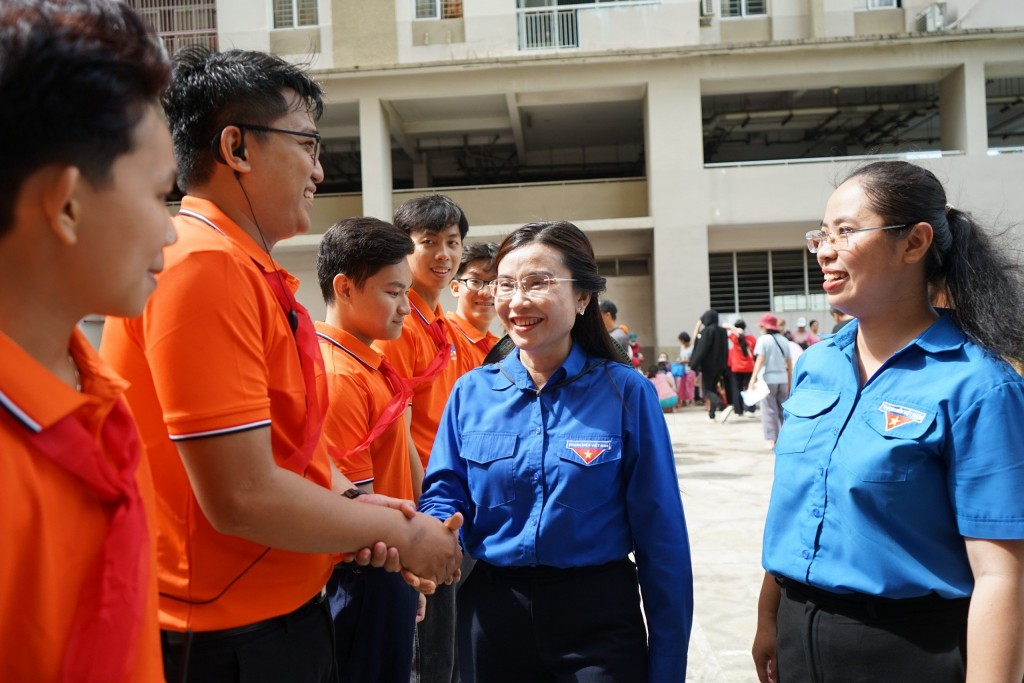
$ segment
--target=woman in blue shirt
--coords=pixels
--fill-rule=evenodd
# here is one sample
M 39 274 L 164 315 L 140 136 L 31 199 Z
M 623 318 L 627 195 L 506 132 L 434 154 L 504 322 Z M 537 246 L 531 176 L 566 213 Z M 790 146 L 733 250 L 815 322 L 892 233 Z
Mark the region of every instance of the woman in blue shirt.
M 464 547 L 478 562 L 458 594 L 458 648 L 463 681 L 641 681 L 681 683 L 684 679 L 692 610 L 692 576 L 688 542 L 671 443 L 655 390 L 645 378 L 620 361 L 602 322 L 597 295 L 605 286 L 586 235 L 569 222 L 528 224 L 509 235 L 499 248 L 494 290 L 497 313 L 517 348 L 500 362 L 473 370 L 457 381 L 442 418 L 424 482 L 421 510 L 445 520 L 456 510 L 465 513 Z M 643 594 L 649 637 L 641 614 L 638 585 Z
M 807 233 L 808 249 L 817 255 L 830 305 L 857 318 L 835 335 L 809 348 L 797 363 L 791 397 L 784 405 L 786 418 L 776 446 L 776 471 L 764 536 L 762 586 L 753 654 L 760 681 L 952 681 L 1020 682 L 1024 676 L 1024 462 L 1024 381 L 1005 360 L 1018 364 L 1024 359 L 1024 302 L 1017 273 L 1001 249 L 967 214 L 947 205 L 943 186 L 930 171 L 905 162 L 876 162 L 857 171 L 831 195 L 820 229 Z M 931 303 L 940 297 L 952 310 L 936 310 Z

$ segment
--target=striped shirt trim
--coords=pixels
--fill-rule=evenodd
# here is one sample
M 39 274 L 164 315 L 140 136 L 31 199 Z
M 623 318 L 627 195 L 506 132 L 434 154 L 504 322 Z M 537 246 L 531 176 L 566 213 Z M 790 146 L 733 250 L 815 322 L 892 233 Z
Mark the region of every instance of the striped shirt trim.
M 240 433 L 271 425 L 271 419 L 266 419 L 255 422 L 219 429 L 176 435 L 169 435 L 170 441 L 181 441 Z
M 320 338 L 324 340 L 348 354 L 366 368 L 372 371 L 377 371 L 377 369 L 367 363 L 354 352 L 346 347 L 341 343 L 327 334 L 317 330 L 316 335 Z
M 34 433 L 38 433 L 42 431 L 43 427 L 17 406 L 11 398 L 0 390 L 0 405 L 11 414 L 11 416 L 26 428 Z

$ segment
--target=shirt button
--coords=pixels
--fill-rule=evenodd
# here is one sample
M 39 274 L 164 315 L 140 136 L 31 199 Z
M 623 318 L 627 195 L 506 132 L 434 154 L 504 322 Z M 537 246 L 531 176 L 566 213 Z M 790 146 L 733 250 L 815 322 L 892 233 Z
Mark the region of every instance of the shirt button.
M 823 476 L 824 474 L 824 468 L 819 466 L 818 471 L 819 476 Z
M 809 551 L 805 549 L 801 552 L 801 556 L 805 559 L 809 559 L 810 555 Z
M 533 473 L 531 477 L 531 483 L 535 483 L 539 482 L 540 478 L 539 473 Z
M 812 514 L 815 518 L 819 518 L 821 515 L 820 511 L 818 508 L 814 508 L 813 510 L 812 508 Z
M 536 428 L 535 430 L 535 434 L 539 434 L 538 435 L 542 433 L 542 429 L 540 428 Z

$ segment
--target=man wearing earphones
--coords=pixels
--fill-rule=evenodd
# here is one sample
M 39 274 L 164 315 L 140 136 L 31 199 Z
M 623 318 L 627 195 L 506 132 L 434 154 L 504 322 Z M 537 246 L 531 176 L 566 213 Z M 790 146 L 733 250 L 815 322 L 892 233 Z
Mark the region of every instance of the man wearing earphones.
M 277 242 L 309 229 L 313 195 L 323 178 L 316 122 L 323 109 L 321 88 L 297 67 L 265 53 L 234 50 L 215 54 L 199 48 L 179 51 L 164 102 L 185 196 L 175 222 L 180 240 L 168 253 L 158 292 L 139 319 L 108 321 L 101 351 L 132 385 L 127 395 L 153 468 L 158 504 L 158 568 L 164 669 L 168 681 L 234 681 L 255 670 L 270 680 L 331 681 L 334 662 L 333 635 L 322 589 L 339 554 L 363 549 L 357 558 L 396 570 L 400 561 L 410 581 L 449 582 L 461 559 L 454 531 L 390 498 L 363 494 L 331 466 L 321 436 L 328 396 L 313 379 L 321 357 L 311 319 L 294 297 L 299 282 L 276 264 L 269 253 Z

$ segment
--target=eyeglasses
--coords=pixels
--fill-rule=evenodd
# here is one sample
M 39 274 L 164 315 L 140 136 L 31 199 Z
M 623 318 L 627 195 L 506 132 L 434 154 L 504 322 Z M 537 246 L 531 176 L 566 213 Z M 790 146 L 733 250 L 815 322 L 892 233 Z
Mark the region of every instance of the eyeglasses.
M 509 278 L 498 278 L 491 283 L 493 295 L 496 299 L 504 300 L 511 299 L 517 289 L 521 289 L 524 297 L 531 299 L 546 296 L 552 284 L 560 282 L 575 282 L 573 278 L 559 278 L 541 274 L 527 275 L 520 280 Z
M 914 225 L 914 222 L 896 225 L 868 228 L 854 228 L 840 227 L 833 234 L 822 230 L 809 231 L 805 235 L 807 247 L 811 254 L 817 254 L 823 242 L 827 242 L 832 249 L 849 248 L 851 234 L 861 232 L 884 230 L 902 229 Z
M 491 294 L 493 280 L 484 280 L 477 278 L 455 278 L 454 281 L 463 283 L 470 292 L 486 291 Z
M 313 133 L 301 131 L 296 131 L 263 126 L 259 125 L 237 123 L 232 125 L 244 130 L 250 130 L 262 132 L 282 133 L 310 139 L 302 144 L 313 161 L 315 165 L 319 160 L 321 137 L 319 133 Z

